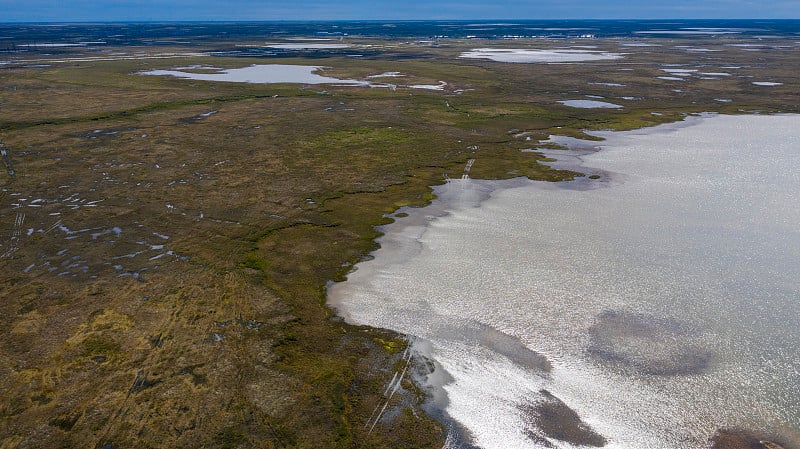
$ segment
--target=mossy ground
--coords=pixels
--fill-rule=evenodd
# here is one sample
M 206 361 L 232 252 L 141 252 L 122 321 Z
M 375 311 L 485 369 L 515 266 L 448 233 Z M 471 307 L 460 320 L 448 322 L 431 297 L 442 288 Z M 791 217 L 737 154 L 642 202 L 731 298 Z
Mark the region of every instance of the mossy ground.
M 701 43 L 721 51 L 709 55 L 690 54 L 666 39 L 659 50 L 627 48 L 626 60 L 575 64 L 508 64 L 456 58 L 463 49 L 498 44 L 453 40 L 434 47 L 363 40 L 383 47 L 386 55 L 363 59 L 343 58 L 270 60 L 200 57 L 52 62 L 46 68 L 14 63 L 0 69 L 0 140 L 15 174 L 3 176 L 0 197 L 0 252 L 12 251 L 0 260 L 0 447 L 440 447 L 445 429 L 420 411 L 421 396 L 408 381 L 393 405 L 399 411 L 370 433 L 367 423 L 395 370 L 405 340 L 396 334 L 344 324 L 325 304 L 325 283 L 343 279 L 350 267 L 376 248 L 377 226 L 388 222 L 386 215 L 403 206 L 423 206 L 432 199 L 430 186 L 461 175 L 470 158 L 472 178 L 528 177 L 552 182 L 581 175 L 549 169 L 538 153 L 522 152 L 553 133 L 586 138 L 585 129 L 630 129 L 673 121 L 693 112 L 798 112 L 797 51 L 747 53 L 719 39 Z M 391 71 L 406 73 L 402 85 L 448 83 L 446 91 L 349 87 L 215 83 L 136 75 L 141 70 L 203 64 L 230 68 L 269 62 L 323 65 L 328 76 L 359 77 Z M 740 65 L 737 76 L 670 82 L 658 79 L 664 63 L 708 66 Z M 626 107 L 615 111 L 568 108 L 556 101 L 596 94 Z M 785 84 L 766 91 L 750 84 L 766 74 Z M 513 46 L 561 47 L 569 41 L 514 41 Z M 615 40 L 592 42 L 602 48 L 619 50 Z M 620 82 L 625 88 L 597 85 L 593 82 Z M 187 53 L 187 48 L 158 49 Z

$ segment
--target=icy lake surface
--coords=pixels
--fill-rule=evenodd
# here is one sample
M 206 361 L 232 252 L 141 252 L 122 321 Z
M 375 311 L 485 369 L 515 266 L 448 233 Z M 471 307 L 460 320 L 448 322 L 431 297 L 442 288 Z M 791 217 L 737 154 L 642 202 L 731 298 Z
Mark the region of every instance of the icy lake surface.
M 608 133 L 600 151 L 583 157 L 583 165 L 609 174 L 604 180 L 554 184 L 521 180 L 496 183 L 461 178 L 436 189 L 439 199 L 426 209 L 405 209 L 410 215 L 387 227 L 374 259 L 359 264 L 347 281 L 330 286 L 329 301 L 348 321 L 397 330 L 425 341 L 417 345 L 448 371 L 446 412 L 467 429 L 475 444 L 486 449 L 545 447 L 542 438 L 561 448 L 572 446 L 548 435 L 531 418 L 529 410 L 551 393 L 574 411 L 613 448 L 704 448 L 718 427 L 740 428 L 779 437 L 796 445 L 800 438 L 800 168 L 800 115 L 777 116 L 715 116 L 626 133 Z

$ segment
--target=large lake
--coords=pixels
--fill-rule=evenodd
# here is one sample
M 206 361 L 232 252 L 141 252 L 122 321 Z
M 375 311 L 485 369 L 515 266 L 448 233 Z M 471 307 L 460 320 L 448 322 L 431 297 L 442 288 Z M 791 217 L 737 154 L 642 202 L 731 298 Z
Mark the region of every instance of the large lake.
M 604 173 L 600 180 L 556 184 L 543 182 L 454 180 L 436 189 L 439 199 L 429 208 L 405 210 L 411 214 L 389 226 L 374 259 L 359 264 L 347 281 L 330 287 L 329 301 L 348 321 L 392 329 L 418 338 L 420 348 L 446 371 L 447 413 L 467 430 L 474 444 L 487 449 L 545 447 L 546 440 L 558 447 L 572 447 L 542 429 L 535 417 L 537 405 L 557 397 L 614 448 L 703 448 L 718 428 L 740 428 L 798 443 L 800 433 L 800 115 L 691 117 L 682 123 L 623 133 L 605 133 L 601 150 L 581 157 L 586 172 Z

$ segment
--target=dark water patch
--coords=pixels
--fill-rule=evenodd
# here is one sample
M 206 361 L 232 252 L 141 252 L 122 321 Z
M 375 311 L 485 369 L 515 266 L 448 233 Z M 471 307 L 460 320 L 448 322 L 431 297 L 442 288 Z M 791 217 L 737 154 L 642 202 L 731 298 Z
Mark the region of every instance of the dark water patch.
M 667 319 L 641 314 L 618 311 L 605 311 L 599 315 L 597 321 L 589 330 L 590 341 L 587 350 L 591 357 L 599 362 L 639 374 L 663 376 L 689 375 L 703 373 L 711 363 L 712 353 L 699 342 L 700 331 L 687 324 Z
M 596 432 L 580 418 L 578 414 L 558 398 L 546 390 L 541 390 L 542 400 L 534 404 L 524 405 L 521 409 L 531 426 L 527 431 L 529 438 L 538 444 L 548 447 L 555 447 L 548 439 L 553 439 L 566 442 L 570 444 L 579 446 L 602 447 L 606 445 L 607 441 L 604 437 Z
M 788 446 L 774 441 L 770 438 L 758 435 L 754 433 L 738 429 L 719 429 L 711 439 L 711 449 L 793 449 Z
M 550 361 L 543 355 L 530 349 L 517 337 L 508 334 L 486 325 L 479 324 L 477 333 L 479 343 L 484 346 L 510 359 L 515 363 L 523 367 L 537 371 L 544 372 L 549 372 L 553 369 Z
M 222 48 L 209 51 L 210 55 L 221 57 L 246 57 L 269 58 L 282 58 L 325 59 L 335 57 L 346 57 L 356 52 L 360 55 L 368 57 L 380 56 L 383 52 L 379 50 L 345 48 L 295 49 L 284 49 L 273 47 L 237 47 L 235 48 Z
M 462 342 L 478 348 L 486 348 L 492 352 L 505 357 L 518 366 L 532 371 L 540 375 L 548 373 L 552 370 L 552 364 L 545 356 L 527 347 L 520 338 L 479 322 L 468 321 L 460 325 L 449 323 L 442 323 L 439 328 L 439 335 L 448 340 Z
M 361 59 L 400 60 L 431 60 L 435 58 L 431 55 L 419 52 L 410 52 L 406 49 L 402 51 L 395 51 L 388 49 L 371 49 L 359 48 L 329 49 L 290 50 L 265 47 L 249 47 L 241 48 L 237 47 L 211 50 L 206 52 L 211 56 L 230 58 L 230 57 L 245 58 L 276 59 L 299 58 L 306 60 L 317 60 L 346 57 L 357 57 Z

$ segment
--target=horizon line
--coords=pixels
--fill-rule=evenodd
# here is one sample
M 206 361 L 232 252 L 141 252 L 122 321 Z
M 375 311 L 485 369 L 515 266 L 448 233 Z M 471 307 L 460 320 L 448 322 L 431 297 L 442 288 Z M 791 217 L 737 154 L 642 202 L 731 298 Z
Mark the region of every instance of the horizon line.
M 397 23 L 432 22 L 495 22 L 499 21 L 508 22 L 540 22 L 563 21 L 624 21 L 659 22 L 675 20 L 686 21 L 746 21 L 750 22 L 763 21 L 776 21 L 783 22 L 800 21 L 800 17 L 794 18 L 726 18 L 722 17 L 714 18 L 681 17 L 647 18 L 566 18 L 543 18 L 539 19 L 531 18 L 524 19 L 498 18 L 481 18 L 471 19 L 467 18 L 449 19 L 360 19 L 356 18 L 344 19 L 213 19 L 159 19 L 137 20 L 72 20 L 60 21 L 54 20 L 26 21 L 0 21 L 0 25 L 20 25 L 61 24 L 65 25 L 76 24 L 147 24 L 170 23 L 319 23 L 352 22 Z

